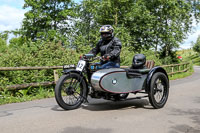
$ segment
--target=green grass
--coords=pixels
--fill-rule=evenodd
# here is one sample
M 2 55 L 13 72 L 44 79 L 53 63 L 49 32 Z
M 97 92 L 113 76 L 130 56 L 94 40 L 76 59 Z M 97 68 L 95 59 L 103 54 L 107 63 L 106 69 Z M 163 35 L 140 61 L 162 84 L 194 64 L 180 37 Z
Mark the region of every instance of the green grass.
M 190 70 L 190 71 L 176 74 L 172 75 L 169 76 L 170 81 L 171 80 L 174 80 L 184 78 L 189 76 L 193 74 L 194 70 Z
M 200 54 L 196 52 L 195 52 L 191 49 L 187 49 L 185 50 L 181 50 L 177 52 L 177 54 L 182 56 L 183 57 L 183 61 L 185 62 L 192 61 L 194 65 L 200 65 Z
M 41 88 L 33 88 L 34 91 L 36 91 L 30 94 L 27 94 L 28 90 L 27 92 L 28 88 L 27 90 L 23 90 L 15 91 L 16 92 L 6 90 L 2 91 L 1 90 L 0 97 L 0 105 L 12 103 L 24 102 L 29 101 L 41 99 L 47 98 L 54 97 L 54 93 L 53 88 L 48 89 L 48 90 L 45 88 L 39 87 Z

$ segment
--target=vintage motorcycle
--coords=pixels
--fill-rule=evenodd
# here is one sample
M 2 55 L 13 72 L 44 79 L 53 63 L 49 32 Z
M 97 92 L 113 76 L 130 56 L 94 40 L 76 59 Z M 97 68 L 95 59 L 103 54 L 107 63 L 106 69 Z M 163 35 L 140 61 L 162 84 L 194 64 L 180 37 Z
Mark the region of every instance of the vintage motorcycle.
M 120 68 L 100 69 L 100 63 L 92 63 L 96 60 L 103 59 L 100 57 L 96 57 L 92 54 L 86 54 L 82 57 L 81 57 L 77 65 L 78 66 L 72 65 L 63 65 L 63 74 L 58 81 L 55 88 L 55 98 L 59 106 L 66 110 L 70 110 L 75 109 L 80 107 L 83 102 L 88 102 L 87 98 L 89 94 L 91 98 L 103 98 L 107 100 L 111 100 L 115 101 L 122 100 L 126 100 L 130 92 L 135 94 L 140 93 L 145 93 L 148 98 L 151 105 L 156 109 L 162 108 L 166 103 L 168 98 L 169 90 L 169 81 L 168 76 L 166 72 L 163 68 L 158 66 L 153 68 L 149 69 L 145 67 L 146 58 L 143 54 L 139 54 L 140 56 L 135 55 L 133 59 L 133 65 L 129 68 Z

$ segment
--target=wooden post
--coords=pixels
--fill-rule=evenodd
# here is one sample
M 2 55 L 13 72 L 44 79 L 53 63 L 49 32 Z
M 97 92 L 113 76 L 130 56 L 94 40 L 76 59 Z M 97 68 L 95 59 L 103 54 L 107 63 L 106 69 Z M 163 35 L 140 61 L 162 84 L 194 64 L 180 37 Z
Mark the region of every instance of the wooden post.
M 54 78 L 55 84 L 57 82 L 59 78 L 57 70 L 54 69 L 53 72 L 54 70 Z

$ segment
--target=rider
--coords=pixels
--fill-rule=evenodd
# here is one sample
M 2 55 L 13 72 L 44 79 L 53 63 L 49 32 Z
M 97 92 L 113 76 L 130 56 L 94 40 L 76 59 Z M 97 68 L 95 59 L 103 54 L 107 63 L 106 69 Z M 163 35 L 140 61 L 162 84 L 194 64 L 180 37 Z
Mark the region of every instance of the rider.
M 119 68 L 120 66 L 120 53 L 122 45 L 121 42 L 118 38 L 114 37 L 114 30 L 112 26 L 110 25 L 104 25 L 100 28 L 101 38 L 97 44 L 95 48 L 94 48 L 88 53 L 93 54 L 96 56 L 100 51 L 100 53 L 103 59 L 103 61 L 101 61 L 101 67 L 102 69 L 109 68 Z

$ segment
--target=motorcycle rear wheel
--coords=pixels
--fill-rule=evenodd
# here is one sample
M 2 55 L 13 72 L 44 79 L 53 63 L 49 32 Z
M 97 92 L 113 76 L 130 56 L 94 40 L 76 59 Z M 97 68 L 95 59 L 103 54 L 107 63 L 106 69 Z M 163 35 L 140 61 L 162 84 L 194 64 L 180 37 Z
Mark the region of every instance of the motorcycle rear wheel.
M 57 102 L 60 107 L 66 110 L 72 110 L 80 107 L 80 106 L 84 101 L 85 98 L 86 100 L 87 90 L 85 80 L 83 80 L 83 77 L 79 75 L 81 74 L 75 73 L 71 73 L 63 75 L 62 75 L 58 81 L 55 88 L 55 98 Z
M 150 88 L 149 95 L 148 93 L 149 100 L 152 106 L 156 109 L 162 108 L 166 103 L 168 98 L 169 92 L 169 88 L 168 79 L 166 75 L 160 72 L 158 72 L 154 74 L 151 80 Z

